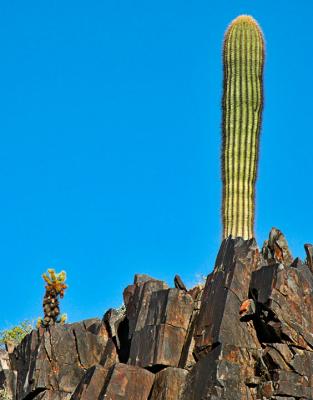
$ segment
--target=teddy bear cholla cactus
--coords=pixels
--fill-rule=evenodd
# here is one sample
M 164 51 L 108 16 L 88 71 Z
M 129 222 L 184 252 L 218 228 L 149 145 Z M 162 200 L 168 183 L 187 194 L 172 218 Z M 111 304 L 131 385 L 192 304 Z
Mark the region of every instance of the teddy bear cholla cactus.
M 45 289 L 46 289 L 45 295 L 43 300 L 44 318 L 39 318 L 37 323 L 37 327 L 42 327 L 46 328 L 57 323 L 63 323 L 67 320 L 66 314 L 60 315 L 59 298 L 63 298 L 65 290 L 68 286 L 64 283 L 66 279 L 66 275 L 65 271 L 61 271 L 60 273 L 56 273 L 54 269 L 48 269 L 47 273 L 44 273 L 42 276 L 46 283 Z

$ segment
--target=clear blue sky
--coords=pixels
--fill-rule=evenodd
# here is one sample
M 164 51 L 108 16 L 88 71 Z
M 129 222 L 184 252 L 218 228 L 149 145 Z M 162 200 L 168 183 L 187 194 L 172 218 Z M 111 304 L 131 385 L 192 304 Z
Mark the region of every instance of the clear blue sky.
M 286 235 L 294 254 L 304 258 L 303 243 L 313 242 L 312 113 L 313 72 L 312 0 L 274 0 L 222 0 L 94 1 L 17 0 L 1 2 L 0 9 L 0 174 L 1 178 L 0 219 L 1 303 L 0 328 L 40 316 L 44 284 L 40 275 L 49 267 L 67 270 L 69 287 L 61 307 L 71 321 L 102 315 L 108 307 L 121 305 L 123 288 L 131 283 L 135 273 L 145 273 L 170 282 L 178 272 L 189 286 L 195 282 L 198 274 L 211 272 L 221 237 L 220 207 L 221 203 L 220 156 L 221 98 L 222 77 L 221 50 L 224 31 L 232 19 L 243 13 L 253 15 L 263 28 L 267 44 L 265 76 L 265 104 L 257 194 L 256 228 L 258 243 L 262 244 L 272 226 L 280 228 Z

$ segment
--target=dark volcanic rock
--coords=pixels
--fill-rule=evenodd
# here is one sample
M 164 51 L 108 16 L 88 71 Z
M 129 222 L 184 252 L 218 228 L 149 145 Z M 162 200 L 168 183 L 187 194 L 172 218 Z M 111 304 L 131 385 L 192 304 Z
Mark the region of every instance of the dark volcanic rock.
M 285 343 L 296 346 L 308 350 L 313 351 L 313 275 L 306 264 L 296 268 L 286 267 L 282 264 L 265 266 L 252 274 L 250 289 L 255 301 L 257 305 L 257 313 L 255 323 L 256 328 L 259 339 L 263 342 L 272 342 Z
M 13 370 L 17 370 L 17 400 L 23 400 L 28 394 L 31 399 L 36 393 L 47 391 L 50 397 L 46 394 L 44 398 L 51 398 L 50 392 L 54 392 L 61 398 L 73 392 L 87 369 L 100 362 L 105 345 L 108 340 L 108 335 L 105 328 L 100 320 L 93 319 L 69 325 L 56 325 L 46 330 L 32 331 L 15 350 L 10 356 Z
M 195 325 L 199 314 L 204 287 L 203 285 L 199 284 L 192 289 L 188 292 L 194 300 L 194 306 L 193 311 L 191 316 L 187 333 L 178 367 L 190 370 L 196 362 L 195 353 L 194 355 L 195 344 L 194 335 Z
M 304 247 L 306 252 L 307 258 L 306 257 L 306 262 L 311 272 L 313 273 L 313 246 L 310 244 L 305 244 Z
M 283 263 L 288 266 L 293 262 L 293 258 L 286 239 L 282 232 L 278 228 L 273 227 L 270 232 L 269 239 L 265 241 L 262 250 L 262 254 L 267 264 L 279 263 Z
M 147 400 L 154 381 L 154 374 L 146 370 L 139 367 L 127 365 L 118 362 L 112 369 L 109 374 L 109 376 L 99 397 L 99 400 L 118 400 L 122 399 L 129 400 Z
M 218 254 L 214 270 L 208 277 L 204 288 L 200 285 L 187 291 L 181 279 L 175 278 L 176 288 L 169 288 L 164 282 L 156 280 L 146 275 L 136 275 L 134 283 L 124 290 L 125 307 L 118 310 L 110 309 L 104 316 L 102 321 L 93 319 L 74 324 L 52 327 L 48 330 L 32 331 L 13 352 L 0 352 L 0 390 L 5 388 L 14 400 L 206 400 L 313 400 L 313 255 L 312 246 L 306 245 L 307 257 L 306 264 L 297 258 L 293 260 L 285 238 L 278 229 L 273 228 L 260 254 L 254 240 L 246 241 L 240 238 L 224 240 Z
M 251 325 L 240 320 L 239 312 L 241 304 L 248 296 L 251 274 L 256 268 L 259 258 L 259 254 L 258 249 L 254 240 L 246 241 L 239 239 L 229 239 L 223 241 L 218 255 L 213 273 L 208 277 L 202 298 L 201 306 L 199 316 L 196 323 L 195 336 L 195 353 L 198 358 L 205 354 L 217 345 L 221 343 L 246 348 L 259 348 L 260 345 L 256 337 L 255 332 Z
M 98 365 L 91 367 L 86 373 L 80 382 L 70 400 L 89 400 L 93 399 L 102 400 L 110 399 L 113 400 L 117 399 L 136 400 L 147 400 L 154 381 L 154 374 L 146 370 L 139 367 L 127 365 L 122 363 L 117 363 L 109 369 Z
M 126 315 L 129 322 L 129 338 L 131 338 L 136 329 L 138 331 L 138 327 L 144 325 L 151 297 L 153 293 L 162 290 L 168 289 L 168 285 L 164 282 L 156 280 L 150 280 L 145 282 L 139 282 L 129 286 L 125 289 L 123 295 L 126 308 Z
M 146 305 L 148 312 L 144 319 L 138 321 L 132 337 L 130 351 L 129 364 L 138 365 L 143 367 L 164 366 L 178 366 L 186 336 L 190 318 L 193 310 L 193 301 L 190 295 L 178 289 L 170 289 L 154 292 L 150 298 L 149 305 Z
M 188 376 L 184 392 L 181 399 L 182 400 L 217 399 L 232 400 L 254 399 L 256 391 L 254 386 L 258 383 L 258 379 L 255 375 L 255 369 L 259 351 L 255 349 L 246 349 L 233 346 L 220 344 L 201 358 L 193 368 Z
M 85 400 L 98 399 L 103 389 L 107 375 L 108 375 L 109 369 L 99 365 L 96 365 L 88 369 L 80 382 L 70 400 Z
M 142 284 L 137 285 L 126 306 L 127 310 L 127 316 L 129 323 L 129 330 L 130 350 L 128 363 L 132 365 L 137 365 L 143 367 L 151 367 L 158 368 L 161 366 L 178 366 L 194 305 L 194 301 L 190 295 L 184 291 L 177 289 L 167 289 L 162 281 L 149 281 Z
M 186 370 L 178 368 L 169 367 L 157 373 L 155 377 L 155 381 L 153 387 L 149 400 L 175 400 L 179 398 L 183 390 L 188 372 Z
M 283 251 L 279 252 L 276 247 L 276 255 L 267 259 L 260 257 L 254 242 L 229 239 L 223 242 L 213 274 L 208 277 L 202 300 L 200 314 L 196 323 L 195 338 L 195 354 L 199 360 L 193 367 L 188 376 L 182 400 L 213 399 L 235 400 L 254 399 L 313 399 L 312 386 L 313 361 L 312 356 L 313 275 L 307 265 L 298 262 L 294 265 L 282 234 L 278 231 L 278 241 Z
M 184 291 L 187 291 L 187 289 L 180 276 L 179 275 L 175 275 L 174 280 L 174 284 L 176 288 Z

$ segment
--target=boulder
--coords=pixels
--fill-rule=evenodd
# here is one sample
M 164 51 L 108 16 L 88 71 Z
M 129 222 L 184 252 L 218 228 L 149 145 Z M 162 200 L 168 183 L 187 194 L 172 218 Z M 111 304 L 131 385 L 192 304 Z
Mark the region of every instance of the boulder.
M 240 238 L 235 239 L 229 238 L 223 241 L 217 257 L 214 270 L 212 274 L 208 276 L 202 297 L 199 315 L 196 322 L 195 333 L 195 353 L 197 358 L 200 358 L 209 352 L 217 345 L 221 343 L 239 347 L 255 349 L 260 348 L 260 344 L 257 338 L 252 324 L 241 321 L 239 313 L 241 303 L 248 297 L 251 274 L 256 268 L 259 261 L 259 253 L 255 240 L 244 241 Z
M 181 356 L 190 320 L 193 310 L 194 302 L 191 296 L 183 290 L 175 289 L 162 289 L 154 291 L 150 291 L 151 282 L 145 283 L 141 293 L 140 306 L 135 315 L 130 315 L 129 324 L 131 337 L 130 350 L 128 362 L 131 365 L 137 365 L 143 367 L 149 367 L 155 369 L 166 366 L 178 366 Z
M 184 369 L 171 367 L 169 367 L 157 373 L 155 377 L 155 381 L 153 387 L 149 400 L 175 400 L 179 399 L 181 395 L 184 388 L 185 383 L 188 372 Z
M 220 399 L 223 400 L 252 400 L 256 399 L 256 386 L 259 382 L 259 378 L 255 376 L 255 370 L 259 354 L 259 350 L 236 347 L 237 346 L 219 344 L 209 352 L 202 356 L 200 360 L 193 367 L 188 375 L 184 390 L 180 400 Z
M 77 385 L 88 368 L 100 362 L 104 348 L 108 340 L 108 334 L 104 326 L 100 320 L 93 319 L 78 323 L 65 325 L 55 325 L 46 330 L 42 329 L 38 331 L 34 330 L 24 338 L 22 342 L 14 351 L 10 356 L 11 365 L 13 370 L 17 371 L 17 388 L 16 395 L 17 399 L 22 400 L 28 395 L 30 397 L 43 392 L 48 392 L 42 395 L 45 399 L 54 396 L 65 397 L 73 393 Z
M 112 368 L 99 397 L 99 400 L 148 400 L 154 380 L 154 374 L 140 367 L 117 363 Z
M 256 314 L 254 322 L 257 334 L 260 340 L 266 343 L 270 342 L 285 343 L 305 349 L 309 351 L 313 350 L 313 275 L 307 265 L 303 264 L 295 268 L 291 266 L 289 267 L 282 264 L 273 264 L 271 265 L 266 265 L 253 273 L 250 286 L 250 291 L 256 304 Z
M 96 365 L 88 369 L 75 390 L 75 391 L 71 397 L 71 400 L 85 400 L 98 399 L 102 392 L 105 381 L 109 371 L 109 368 L 106 368 L 100 365 Z
M 262 250 L 262 255 L 264 259 L 268 265 L 275 263 L 283 263 L 288 267 L 293 261 L 293 257 L 290 250 L 286 239 L 283 233 L 277 228 L 273 227 L 270 232 L 268 240 L 264 242 Z

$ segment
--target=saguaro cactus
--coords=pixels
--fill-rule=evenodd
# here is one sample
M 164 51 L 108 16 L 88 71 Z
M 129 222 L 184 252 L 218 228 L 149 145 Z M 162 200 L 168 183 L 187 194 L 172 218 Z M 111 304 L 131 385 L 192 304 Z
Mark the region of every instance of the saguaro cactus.
M 262 32 L 256 21 L 252 17 L 243 15 L 235 19 L 230 25 L 225 35 L 223 54 L 224 75 L 223 96 L 222 104 L 223 114 L 222 166 L 223 194 L 222 216 L 223 220 L 223 237 L 242 237 L 247 240 L 254 236 L 255 196 L 255 184 L 257 174 L 259 139 L 263 106 L 263 76 L 264 54 L 264 42 Z

